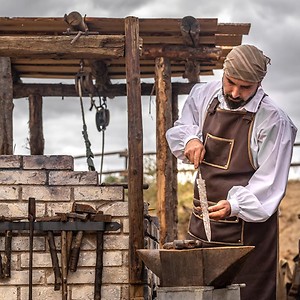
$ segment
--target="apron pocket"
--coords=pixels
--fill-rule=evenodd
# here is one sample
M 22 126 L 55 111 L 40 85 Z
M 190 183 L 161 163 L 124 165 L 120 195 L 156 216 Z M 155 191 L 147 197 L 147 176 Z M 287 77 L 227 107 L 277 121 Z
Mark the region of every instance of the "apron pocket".
M 211 232 L 211 242 L 229 245 L 243 245 L 244 221 L 238 218 L 234 217 L 227 219 L 218 221 L 210 220 Z M 202 217 L 199 212 L 194 209 L 191 215 L 189 225 L 189 234 L 200 240 L 207 241 L 207 238 L 205 233 L 204 224 Z

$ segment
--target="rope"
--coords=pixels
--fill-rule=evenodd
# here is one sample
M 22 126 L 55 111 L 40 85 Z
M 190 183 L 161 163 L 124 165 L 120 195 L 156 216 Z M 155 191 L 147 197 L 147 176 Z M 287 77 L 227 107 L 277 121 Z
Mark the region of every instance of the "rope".
M 101 155 L 100 170 L 99 174 L 100 178 L 99 176 L 100 183 L 102 183 L 102 176 L 103 170 L 104 154 L 105 138 L 105 130 L 102 130 L 102 146 Z
M 93 161 L 94 156 L 93 153 L 90 148 L 91 144 L 88 137 L 87 126 L 85 120 L 84 108 L 83 104 L 82 93 L 82 89 L 81 82 L 82 78 L 81 76 L 77 82 L 78 86 L 78 90 L 80 101 L 81 110 L 83 126 L 82 134 L 85 142 L 86 150 L 87 163 L 89 171 L 95 171 L 95 167 Z

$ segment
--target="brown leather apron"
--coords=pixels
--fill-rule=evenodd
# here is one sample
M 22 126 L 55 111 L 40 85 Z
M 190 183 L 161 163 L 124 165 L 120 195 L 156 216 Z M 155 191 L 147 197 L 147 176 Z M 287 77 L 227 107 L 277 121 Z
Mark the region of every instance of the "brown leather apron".
M 255 113 L 243 111 L 231 111 L 218 108 L 219 102 L 216 97 L 210 105 L 203 126 L 204 145 L 206 150 L 204 160 L 200 167 L 202 176 L 206 183 L 208 204 L 214 204 L 223 199 L 227 198 L 228 191 L 234 186 L 246 186 L 249 180 L 255 171 L 250 150 L 250 140 Z M 277 212 L 265 222 L 257 223 L 246 222 L 238 218 L 233 217 L 218 221 L 211 220 L 212 242 L 222 245 L 250 245 L 256 247 L 235 279 L 235 283 L 246 283 L 246 287 L 241 289 L 241 300 L 271 300 L 276 299 L 277 243 L 278 231 Z M 207 241 L 201 215 L 195 207 L 200 205 L 197 185 L 195 182 L 194 195 L 194 208 L 190 219 L 189 234 L 195 238 Z

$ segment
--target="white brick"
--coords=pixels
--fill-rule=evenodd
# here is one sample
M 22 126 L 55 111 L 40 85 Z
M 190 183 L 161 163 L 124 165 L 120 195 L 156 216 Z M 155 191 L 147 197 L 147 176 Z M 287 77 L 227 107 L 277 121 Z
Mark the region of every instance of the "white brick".
M 17 287 L 7 286 L 0 286 L 0 300 L 17 300 L 18 298 L 18 291 Z
M 102 210 L 104 214 L 108 214 L 113 216 L 116 217 L 128 217 L 129 214 L 128 209 L 128 202 L 121 202 L 117 201 L 119 202 L 114 202 L 106 205 L 102 205 L 100 209 Z
M 122 187 L 99 187 L 101 186 L 92 187 L 76 186 L 78 187 L 74 187 L 74 196 L 75 200 L 88 201 L 99 201 L 108 200 L 106 201 L 113 200 L 123 200 L 124 198 L 124 188 Z
M 72 170 L 74 165 L 74 161 L 73 157 L 64 155 L 53 155 L 49 156 L 41 155 L 33 155 L 29 156 L 23 156 L 23 168 L 26 169 L 40 169 L 61 170 Z
M 122 223 L 122 227 L 123 233 L 129 234 L 129 220 L 130 219 L 127 218 L 123 219 Z
M 19 188 L 15 186 L 0 186 L 0 197 L 1 201 L 6 200 L 18 200 L 18 198 Z
M 21 156 L 13 155 L 1 155 L 0 158 L 0 168 L 6 169 L 9 168 L 20 168 L 21 164 Z
M 103 285 L 101 289 L 101 300 L 110 300 L 114 299 L 115 300 L 122 299 L 121 296 L 121 286 L 119 285 Z
M 72 287 L 72 300 L 93 300 L 94 298 L 94 285 L 81 285 L 79 286 L 77 285 Z M 114 299 L 116 298 L 111 298 L 111 300 Z M 102 296 L 101 299 L 102 300 L 103 300 Z
M 4 203 L 0 202 L 0 207 L 1 215 L 3 215 L 6 217 L 23 217 L 25 222 L 28 218 L 28 202 L 16 203 L 10 203 L 12 202 Z M 36 206 L 36 216 L 44 216 L 45 214 L 45 204 L 43 203 L 37 203 Z
M 103 270 L 102 282 L 105 283 L 111 284 L 114 283 L 118 284 L 119 283 L 129 283 L 129 272 L 127 267 L 104 267 Z
M 33 253 L 33 267 L 36 268 L 49 267 L 47 268 L 52 267 L 52 265 L 50 253 Z M 23 253 L 20 255 L 21 259 L 21 267 L 24 268 L 28 268 L 29 264 L 29 253 Z
M 21 184 L 25 184 L 30 185 L 28 184 L 37 185 L 41 185 L 46 183 L 46 172 L 44 171 L 33 171 L 13 170 L 10 170 L 6 171 L 0 171 L 0 180 L 1 184 L 5 185 L 6 184 L 10 185 Z
M 29 238 L 28 236 L 24 237 L 20 236 L 17 236 L 12 238 L 12 251 L 29 251 Z M 33 247 L 34 251 L 44 251 L 45 249 L 45 238 L 43 237 L 34 237 L 33 242 Z
M 107 249 L 114 250 L 121 250 L 128 249 L 129 247 L 129 236 L 122 235 L 115 237 L 117 236 L 109 235 L 104 235 L 104 249 L 107 250 Z
M 27 199 L 30 197 L 34 197 L 37 199 L 35 200 L 44 201 L 70 201 L 71 193 L 71 188 L 69 187 L 59 187 L 39 186 L 23 186 L 22 191 L 22 199 Z
M 52 203 L 47 203 L 46 208 L 46 214 L 49 216 L 55 216 L 57 212 L 58 213 L 64 213 L 71 212 L 72 210 L 72 203 L 70 202 L 65 202 L 67 203 L 61 202 L 56 202 Z
M 0 284 L 0 286 L 4 285 L 5 286 L 10 286 L 24 285 L 28 285 L 28 282 L 29 274 L 28 270 L 16 271 L 11 270 L 11 278 L 8 280 L 2 281 L 1 279 Z M 45 282 L 45 272 L 41 270 L 33 270 L 33 274 L 32 272 L 33 278 L 33 284 L 44 284 Z
M 61 186 L 70 185 L 97 185 L 98 183 L 98 176 L 96 171 L 50 171 L 49 174 L 49 185 L 63 185 Z
M 54 287 L 48 286 L 33 286 L 32 293 L 32 297 L 33 299 L 42 300 L 61 300 L 62 298 L 62 293 L 61 289 L 57 291 L 54 291 Z M 28 287 L 21 287 L 21 300 L 24 300 L 29 299 L 29 292 Z M 9 300 L 11 299 L 6 299 Z

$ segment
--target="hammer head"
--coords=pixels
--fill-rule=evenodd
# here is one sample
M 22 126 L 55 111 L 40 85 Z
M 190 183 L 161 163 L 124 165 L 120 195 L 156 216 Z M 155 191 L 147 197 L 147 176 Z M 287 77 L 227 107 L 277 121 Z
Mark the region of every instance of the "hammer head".
M 72 211 L 78 213 L 95 214 L 98 212 L 90 205 L 86 204 L 82 204 L 74 202 L 73 204 Z

